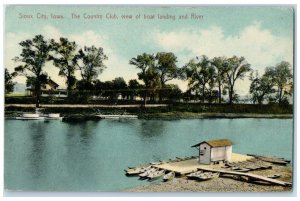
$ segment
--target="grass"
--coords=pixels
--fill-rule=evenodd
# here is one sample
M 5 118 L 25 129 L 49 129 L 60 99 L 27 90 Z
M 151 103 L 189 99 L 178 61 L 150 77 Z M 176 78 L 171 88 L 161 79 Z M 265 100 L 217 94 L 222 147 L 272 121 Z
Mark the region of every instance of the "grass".
M 108 108 L 103 107 L 99 108 L 94 107 L 88 108 L 81 108 L 79 112 L 77 108 L 66 108 L 62 107 L 58 108 L 46 108 L 44 112 L 56 112 L 64 114 L 84 114 L 86 115 L 98 113 L 100 112 L 104 114 L 123 114 L 124 112 L 128 113 L 137 114 L 141 116 L 155 116 L 159 115 L 166 116 L 193 116 L 194 114 L 205 113 L 217 113 L 250 114 L 293 114 L 293 105 L 286 105 L 270 104 L 266 105 L 244 104 L 235 104 L 231 105 L 227 104 L 212 104 L 190 103 L 169 103 L 167 107 L 162 107 L 144 108 L 140 107 L 130 108 Z M 27 96 L 23 96 L 19 95 L 13 96 L 13 95 L 5 97 L 5 104 L 33 104 L 35 101 L 33 97 Z M 120 105 L 129 104 L 141 104 L 141 101 L 118 100 L 117 102 L 105 101 L 94 101 L 90 100 L 88 104 L 116 104 Z M 43 104 L 68 104 L 66 99 L 60 98 L 48 98 L 42 97 L 41 102 Z M 8 111 L 9 112 L 15 112 L 27 110 L 31 110 L 29 108 L 25 109 L 16 107 L 5 107 L 6 115 Z M 72 104 L 81 104 L 83 103 L 72 102 Z M 154 103 L 148 102 L 149 105 Z
M 24 93 L 8 93 L 10 94 L 5 94 L 5 97 L 24 97 L 28 96 Z

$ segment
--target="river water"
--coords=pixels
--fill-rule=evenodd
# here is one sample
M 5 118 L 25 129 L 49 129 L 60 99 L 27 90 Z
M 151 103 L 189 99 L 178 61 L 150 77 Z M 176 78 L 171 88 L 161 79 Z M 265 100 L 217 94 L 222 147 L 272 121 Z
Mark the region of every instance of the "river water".
M 234 142 L 233 152 L 247 154 L 273 155 L 292 160 L 293 132 L 293 119 L 248 119 L 189 119 L 166 121 L 168 120 L 110 120 L 90 121 L 71 123 L 53 120 L 48 122 L 38 121 L 5 120 L 4 186 L 6 190 L 43 191 L 75 191 L 86 192 L 103 191 L 108 192 L 121 191 L 125 189 L 148 183 L 149 182 L 139 180 L 135 177 L 126 177 L 123 170 L 130 166 L 134 166 L 160 160 L 166 160 L 177 157 L 197 155 L 198 151 L 190 146 L 202 141 L 212 139 L 228 138 Z

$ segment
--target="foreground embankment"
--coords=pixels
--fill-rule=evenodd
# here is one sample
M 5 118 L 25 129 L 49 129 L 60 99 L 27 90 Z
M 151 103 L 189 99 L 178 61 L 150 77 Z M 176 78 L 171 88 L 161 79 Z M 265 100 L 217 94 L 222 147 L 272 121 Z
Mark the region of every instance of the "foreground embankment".
M 126 192 L 290 192 L 293 188 L 290 186 L 280 186 L 278 185 L 253 182 L 252 183 L 239 180 L 229 176 L 227 177 L 229 178 L 221 177 L 205 181 L 201 181 L 189 180 L 183 177 L 179 178 L 175 178 L 171 181 L 167 182 L 163 182 L 156 184 L 152 184 L 140 186 L 135 188 L 127 189 Z M 279 174 L 281 175 L 280 180 L 288 182 L 292 182 L 292 169 L 291 165 L 287 166 L 274 165 L 272 169 L 261 170 L 255 171 L 251 171 L 251 173 L 264 176 Z

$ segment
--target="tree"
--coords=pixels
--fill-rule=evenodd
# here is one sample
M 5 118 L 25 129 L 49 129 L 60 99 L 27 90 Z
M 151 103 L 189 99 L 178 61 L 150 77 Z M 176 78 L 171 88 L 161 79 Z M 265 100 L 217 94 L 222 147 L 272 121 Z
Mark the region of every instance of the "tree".
M 15 83 L 11 80 L 15 77 L 15 74 L 14 73 L 10 74 L 7 68 L 5 68 L 5 94 L 7 94 L 13 92 Z
M 163 96 L 167 98 L 169 101 L 180 100 L 182 96 L 182 92 L 180 88 L 179 89 L 178 85 L 172 84 L 166 84 L 164 89 L 163 92 Z
M 150 95 L 154 91 L 158 84 L 157 82 L 159 81 L 158 75 L 156 71 L 155 70 L 155 59 L 153 55 L 145 53 L 141 54 L 143 55 L 139 55 L 135 58 L 132 58 L 129 62 L 129 64 L 136 66 L 141 72 L 138 73 L 138 78 L 143 81 L 145 85 L 145 89 L 143 90 L 144 100 L 144 106 L 146 105 L 146 101 L 150 91 Z
M 165 87 L 165 83 L 177 77 L 177 71 L 178 69 L 176 65 L 177 61 L 177 57 L 171 52 L 160 52 L 156 54 L 155 58 L 157 61 L 157 63 L 155 67 L 159 77 L 160 83 L 160 85 L 162 89 Z M 162 100 L 161 93 L 159 94 L 160 101 Z
M 50 48 L 48 42 L 43 39 L 45 38 L 41 35 L 36 35 L 33 39 L 29 39 L 21 42 L 19 44 L 22 48 L 22 52 L 19 57 L 15 57 L 14 60 L 17 62 L 22 62 L 23 64 L 15 68 L 15 71 L 20 75 L 26 76 L 26 77 L 31 79 L 31 83 L 34 84 L 34 90 L 36 98 L 36 107 L 39 107 L 40 101 L 41 85 L 46 81 L 45 77 L 47 77 L 47 75 L 43 70 L 44 67 L 46 62 L 49 58 L 49 54 Z
M 228 59 L 227 58 L 226 70 L 226 74 L 228 87 L 229 95 L 229 103 L 231 104 L 233 103 L 234 95 L 235 97 L 234 88 L 235 84 L 238 79 L 243 79 L 245 76 L 247 72 L 251 71 L 251 69 L 250 64 L 247 63 L 244 57 L 240 57 L 234 56 Z
M 53 62 L 54 66 L 58 67 L 59 69 L 59 75 L 65 77 L 66 79 L 67 89 L 69 93 L 72 89 L 74 89 L 76 82 L 76 78 L 74 74 L 76 69 L 78 56 L 77 58 L 76 54 L 76 50 L 77 46 L 75 42 L 71 42 L 66 38 L 60 38 L 59 42 L 57 42 L 52 39 L 50 42 L 51 47 L 54 51 L 54 55 L 49 58 L 54 61 Z
M 211 64 L 213 65 L 216 70 L 216 81 L 218 85 L 218 99 L 219 105 L 222 101 L 222 88 L 226 81 L 225 77 L 226 73 L 226 70 L 228 70 L 227 65 L 226 58 L 224 57 L 214 57 L 212 60 Z
M 82 79 L 86 81 L 91 83 L 93 80 L 97 78 L 99 74 L 101 74 L 106 67 L 103 62 L 109 58 L 104 54 L 103 49 L 102 47 L 96 48 L 95 46 L 87 47 L 85 45 L 84 49 L 80 49 L 78 54 L 76 55 L 76 59 L 80 60 L 81 64 L 77 64 L 79 67 Z
M 272 80 L 269 77 L 264 75 L 261 77 L 259 77 L 257 71 L 255 76 L 253 76 L 253 73 L 251 74 L 250 79 L 252 81 L 250 87 L 250 93 L 252 96 L 252 98 L 251 98 L 254 104 L 256 103 L 261 104 L 262 104 L 266 97 L 270 94 L 274 93 L 275 91 L 273 88 L 274 84 L 273 86 Z
M 277 92 L 276 99 L 279 104 L 282 104 L 283 100 L 287 99 L 286 98 L 286 96 L 291 96 L 292 92 L 292 80 L 293 76 L 291 70 L 291 66 L 288 62 L 284 61 L 283 61 L 279 63 L 274 67 L 267 67 L 265 72 L 265 76 L 272 80 L 272 81 Z
M 131 79 L 133 80 L 129 80 L 128 85 L 130 99 L 133 100 L 135 99 L 135 96 L 137 96 L 141 87 L 141 86 L 136 79 Z
M 206 93 L 208 90 L 207 86 L 210 81 L 210 88 L 213 88 L 214 83 L 213 78 L 215 77 L 215 73 L 212 65 L 211 65 L 209 60 L 207 56 L 204 55 L 191 60 L 184 67 L 186 76 L 185 74 L 186 80 L 187 78 L 189 82 L 188 84 L 189 88 L 196 92 L 196 94 L 199 93 L 201 98 L 202 102 L 204 102 L 206 97 Z
M 112 81 L 112 87 L 114 88 L 112 88 L 114 95 L 115 98 L 117 98 L 117 95 L 120 93 L 122 95 L 122 99 L 125 95 L 127 90 L 127 85 L 124 79 L 125 78 L 119 77 L 118 77 L 113 80 Z

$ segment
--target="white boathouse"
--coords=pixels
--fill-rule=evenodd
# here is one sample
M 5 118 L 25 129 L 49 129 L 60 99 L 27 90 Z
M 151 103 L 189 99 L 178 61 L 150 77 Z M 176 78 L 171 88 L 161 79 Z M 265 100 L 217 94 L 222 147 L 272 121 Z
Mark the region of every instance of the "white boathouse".
M 207 164 L 216 163 L 220 161 L 226 162 L 225 161 L 231 162 L 232 148 L 232 144 L 233 144 L 230 140 L 226 139 L 219 139 L 217 140 L 204 141 L 194 145 L 191 147 L 195 147 L 199 149 L 199 163 L 202 164 Z

